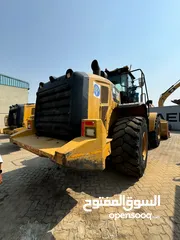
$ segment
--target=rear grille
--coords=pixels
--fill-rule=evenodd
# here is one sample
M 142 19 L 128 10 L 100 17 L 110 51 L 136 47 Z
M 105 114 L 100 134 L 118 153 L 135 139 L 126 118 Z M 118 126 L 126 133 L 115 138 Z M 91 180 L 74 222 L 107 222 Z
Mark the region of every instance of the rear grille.
M 38 94 L 36 111 L 36 115 L 35 119 L 36 123 L 36 128 L 39 136 L 40 135 L 52 136 L 56 137 L 60 135 L 64 138 L 69 137 L 71 136 L 70 117 L 70 113 L 71 91 L 70 86 L 66 83 L 61 82 L 63 84 L 57 87 L 55 85 L 53 88 L 45 90 L 45 91 Z
M 80 130 L 81 118 L 87 117 L 87 100 L 83 93 L 83 84 L 85 81 L 86 91 L 88 91 L 88 80 L 83 78 L 85 77 L 73 74 L 75 76 L 70 79 L 66 80 L 64 76 L 59 78 L 53 82 L 49 82 L 43 85 L 45 86 L 37 91 L 37 96 L 35 112 L 35 122 L 36 134 L 39 136 L 45 136 L 59 139 L 70 140 L 75 137 L 80 135 Z
M 24 110 L 24 106 L 22 105 L 17 105 L 19 104 L 15 105 L 14 105 L 10 107 L 8 118 L 8 126 L 11 127 L 15 128 L 22 127 L 23 121 Z

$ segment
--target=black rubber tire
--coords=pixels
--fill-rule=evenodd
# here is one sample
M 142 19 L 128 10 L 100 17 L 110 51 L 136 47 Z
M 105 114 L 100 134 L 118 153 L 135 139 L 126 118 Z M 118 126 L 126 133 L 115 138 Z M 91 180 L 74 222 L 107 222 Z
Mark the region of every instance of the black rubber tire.
M 152 148 L 157 148 L 160 144 L 161 139 L 158 139 L 158 127 L 160 124 L 160 118 L 159 115 L 156 119 L 155 124 L 155 128 L 153 132 L 149 132 L 149 147 Z
M 112 162 L 115 167 L 117 171 L 119 171 L 124 174 L 140 178 L 143 176 L 147 164 L 148 148 L 148 130 L 147 126 L 146 119 L 142 117 L 136 117 L 127 117 L 119 119 L 114 126 L 113 131 L 113 139 L 111 143 L 111 156 Z M 145 159 L 142 154 L 142 142 L 144 133 L 146 133 L 146 151 L 147 153 Z

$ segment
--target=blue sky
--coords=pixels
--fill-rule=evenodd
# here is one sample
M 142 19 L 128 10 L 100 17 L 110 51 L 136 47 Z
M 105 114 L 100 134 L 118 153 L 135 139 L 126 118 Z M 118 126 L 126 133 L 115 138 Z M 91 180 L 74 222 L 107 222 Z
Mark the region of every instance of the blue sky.
M 132 64 L 132 68 L 141 68 L 145 73 L 150 96 L 156 106 L 160 94 L 177 81 L 180 77 L 180 20 L 179 18 L 180 0 L 131 0 L 127 1 L 123 0 L 114 0 L 110 1 L 104 0 L 35 0 L 28 1 L 20 0 L 0 0 L 0 72 L 29 82 L 30 84 L 29 102 L 34 102 L 36 97 L 36 91 L 40 81 L 47 82 L 50 75 L 58 76 L 63 75 L 68 68 L 72 68 L 75 71 L 91 72 L 90 66 L 92 59 L 98 59 L 103 70 L 107 68 L 111 70 L 118 67 Z M 165 105 L 169 105 L 173 99 L 180 98 L 180 88 L 168 98 Z

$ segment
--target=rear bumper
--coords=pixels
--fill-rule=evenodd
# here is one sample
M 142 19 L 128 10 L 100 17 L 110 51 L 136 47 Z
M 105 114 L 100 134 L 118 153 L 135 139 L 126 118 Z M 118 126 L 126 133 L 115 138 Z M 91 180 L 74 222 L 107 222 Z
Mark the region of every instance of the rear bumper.
M 106 157 L 110 155 L 110 143 L 111 139 L 106 139 L 105 129 L 99 129 L 97 132 L 101 130 L 101 134 L 98 138 L 80 137 L 74 139 L 69 142 L 61 140 L 44 137 L 38 137 L 30 130 L 22 131 L 11 136 L 10 139 L 11 142 L 35 154 L 40 156 L 50 158 L 54 162 L 60 165 L 76 169 L 80 169 L 103 170 L 105 167 L 105 163 Z M 100 124 L 102 128 L 105 127 L 101 124 Z
M 91 139 L 83 137 L 76 138 L 69 142 L 66 142 L 61 140 L 44 138 L 45 137 L 38 137 L 34 135 L 30 135 L 32 136 L 23 137 L 23 139 L 16 139 L 10 138 L 10 141 L 18 146 L 27 150 L 41 157 L 45 157 L 49 158 L 54 162 L 60 165 L 76 169 L 80 169 L 103 170 L 105 167 L 105 161 L 106 157 L 110 154 L 110 142 L 106 143 L 103 149 L 100 145 L 97 145 L 96 139 Z M 49 141 L 49 146 L 47 145 Z
M 13 132 L 14 131 L 9 128 L 4 128 L 3 130 L 3 134 L 11 135 Z
M 3 134 L 6 134 L 11 135 L 18 132 L 24 130 L 22 129 L 26 129 L 22 127 L 20 128 L 11 129 L 9 128 L 4 128 L 3 130 Z

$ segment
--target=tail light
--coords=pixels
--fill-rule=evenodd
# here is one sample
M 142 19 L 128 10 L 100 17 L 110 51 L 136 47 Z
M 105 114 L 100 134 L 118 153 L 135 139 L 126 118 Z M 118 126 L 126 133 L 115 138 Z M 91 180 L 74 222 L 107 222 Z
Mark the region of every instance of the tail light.
M 95 121 L 87 120 L 83 121 L 82 120 L 81 127 L 81 136 L 90 137 L 94 137 L 95 139 L 96 135 L 96 128 Z
M 86 127 L 85 130 L 85 136 L 90 137 L 96 137 L 96 129 L 94 128 L 90 128 Z

